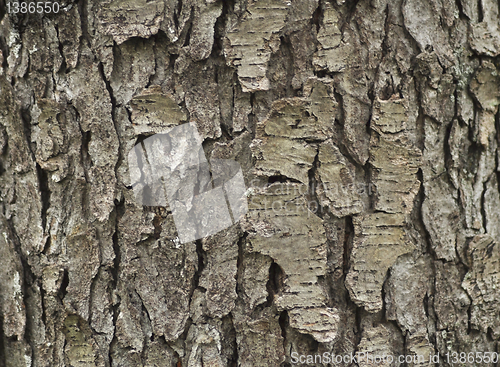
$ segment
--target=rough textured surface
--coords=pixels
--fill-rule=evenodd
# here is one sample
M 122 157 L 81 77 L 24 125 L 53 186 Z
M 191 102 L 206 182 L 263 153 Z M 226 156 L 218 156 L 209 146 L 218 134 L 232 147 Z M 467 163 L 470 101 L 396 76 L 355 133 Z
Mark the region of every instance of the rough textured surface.
M 280 44 L 279 33 L 282 28 L 284 28 L 290 3 L 282 0 L 259 0 L 254 2 L 250 2 L 246 8 L 246 14 L 232 24 L 228 22 L 228 27 L 226 35 L 226 45 L 224 52 L 227 61 L 233 66 L 237 67 L 238 78 L 241 84 L 243 92 L 250 92 L 270 90 L 270 83 L 266 75 L 267 65 L 270 59 L 272 52 L 277 50 Z
M 255 167 L 255 174 L 266 176 L 282 175 L 308 185 L 309 181 L 308 173 L 312 168 L 315 158 L 318 153 L 318 146 L 313 142 L 327 139 L 333 132 L 336 103 L 328 92 L 327 87 L 320 81 L 311 79 L 308 90 L 309 98 L 296 98 L 284 99 L 274 102 L 268 117 L 257 125 L 256 139 L 252 142 L 252 151 L 256 160 Z
M 132 37 L 138 37 L 147 38 L 157 33 L 164 16 L 165 2 L 160 0 L 150 1 L 145 0 L 139 1 L 114 1 L 110 0 L 99 3 L 98 7 L 97 18 L 99 22 L 100 31 L 106 35 L 111 35 L 116 42 L 120 44 Z
M 404 229 L 405 223 L 404 216 L 399 214 L 374 213 L 353 217 L 355 236 L 350 261 L 350 269 L 346 279 L 346 285 L 354 302 L 369 311 L 375 312 L 383 309 L 382 288 L 388 270 L 394 263 L 398 257 L 415 249 L 407 237 Z
M 484 12 L 482 21 L 473 23 L 472 27 L 471 44 L 471 48 L 479 54 L 490 56 L 498 56 L 500 53 L 500 28 L 498 20 L 500 10 L 495 2 L 491 0 L 486 0 L 479 3 L 480 11 Z
M 280 184 L 270 185 L 260 193 L 251 196 L 250 199 L 247 229 L 249 233 L 248 242 L 245 251 L 250 252 L 258 252 L 269 256 L 274 260 L 278 267 L 277 281 L 279 285 L 278 293 L 274 295 L 274 302 L 279 310 L 289 310 L 290 325 L 302 332 L 311 334 L 319 341 L 331 341 L 336 337 L 339 318 L 337 310 L 325 308 L 327 296 L 317 277 L 325 276 L 327 258 L 325 230 L 322 225 L 322 220 L 310 210 L 306 196 L 300 192 L 307 192 L 307 186 L 298 184 Z M 299 257 L 293 256 L 294 253 L 301 253 Z
M 497 309 L 495 302 L 498 297 L 498 291 L 497 287 L 499 274 L 498 273 L 499 266 L 498 243 L 490 237 L 486 235 L 481 235 L 473 238 L 467 247 L 468 263 L 472 269 L 465 276 L 462 285 L 469 295 L 472 301 L 471 310 L 471 323 L 474 327 L 484 331 L 490 330 L 495 338 L 499 336 L 500 328 L 496 315 Z
M 495 0 L 291 0 L 111 0 L 61 1 L 58 14 L 9 14 L 0 0 L 0 367 L 122 367 L 295 366 L 293 356 L 361 353 L 421 356 L 441 355 L 439 366 L 477 365 L 494 367 L 495 363 L 447 363 L 445 353 L 499 352 L 500 136 L 500 49 L 499 8 Z M 181 244 L 170 206 L 141 206 L 136 199 L 127 156 L 133 147 L 151 136 L 187 122 L 197 126 L 206 159 L 236 159 L 243 171 L 249 210 L 245 217 L 225 230 L 201 240 Z M 344 367 L 375 365 L 366 360 L 335 364 Z M 424 360 L 405 363 L 395 362 L 386 366 L 428 366 Z M 314 360 L 306 365 L 329 366 Z

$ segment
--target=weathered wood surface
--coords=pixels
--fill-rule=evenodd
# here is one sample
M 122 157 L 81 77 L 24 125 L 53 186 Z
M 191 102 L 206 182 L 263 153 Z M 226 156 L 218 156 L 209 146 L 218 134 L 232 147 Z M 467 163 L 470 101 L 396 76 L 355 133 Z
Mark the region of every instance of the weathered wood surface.
M 428 356 L 440 352 L 498 352 L 500 335 L 500 149 L 500 28 L 498 3 L 493 0 L 152 0 L 61 0 L 59 14 L 6 15 L 6 0 L 0 0 L 0 367 L 291 366 L 292 355 L 361 353 Z M 129 178 L 128 152 L 142 139 L 188 121 L 196 123 L 207 158 L 234 159 L 241 165 L 248 190 L 248 213 L 238 224 L 207 238 L 180 245 L 170 208 L 138 205 Z

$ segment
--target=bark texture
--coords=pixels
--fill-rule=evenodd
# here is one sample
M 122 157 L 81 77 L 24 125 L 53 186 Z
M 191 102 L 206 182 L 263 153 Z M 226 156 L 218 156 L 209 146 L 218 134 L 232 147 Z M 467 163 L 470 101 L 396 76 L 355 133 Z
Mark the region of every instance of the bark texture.
M 6 0 L 0 2 L 0 367 L 114 367 L 291 366 L 293 353 L 300 355 L 357 353 L 428 356 L 456 352 L 499 352 L 500 326 L 500 111 L 500 8 L 495 0 L 98 0 L 61 1 L 59 14 L 6 14 Z M 181 245 L 169 206 L 139 206 L 134 196 L 127 158 L 130 149 L 147 137 L 186 122 L 196 123 L 207 158 L 235 160 L 241 165 L 248 190 L 248 214 L 234 226 L 203 239 Z M 429 366 L 428 362 L 395 363 L 386 366 Z M 373 366 L 368 361 L 358 361 L 358 367 Z M 452 366 L 442 357 L 439 366 Z

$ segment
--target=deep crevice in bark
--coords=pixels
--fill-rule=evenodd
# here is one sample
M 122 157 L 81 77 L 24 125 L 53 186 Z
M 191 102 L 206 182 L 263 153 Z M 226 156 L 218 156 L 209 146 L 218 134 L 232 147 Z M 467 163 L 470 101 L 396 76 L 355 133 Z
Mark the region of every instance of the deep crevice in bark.
M 343 255 L 343 270 L 345 276 L 350 268 L 350 258 L 353 246 L 354 232 L 354 228 L 352 218 L 351 216 L 345 216 L 345 235 L 343 241 L 343 246 L 344 250 Z
M 323 219 L 324 217 L 325 208 L 321 205 L 321 201 L 319 200 L 316 189 L 320 183 L 316 178 L 316 172 L 320 163 L 319 160 L 319 150 L 318 150 L 315 157 L 311 167 L 308 172 L 308 176 L 309 180 L 308 189 L 306 197 L 308 204 L 308 209 L 312 211 L 313 214 Z M 311 208 L 311 203 L 315 203 L 315 207 Z
M 277 263 L 273 261 L 269 269 L 269 279 L 266 285 L 266 288 L 268 292 L 267 300 L 265 306 L 268 307 L 273 305 L 274 301 L 274 297 L 282 291 L 285 274 L 283 270 Z
M 199 280 L 205 267 L 205 265 L 207 261 L 207 255 L 204 249 L 203 248 L 203 244 L 202 240 L 196 240 L 196 251 L 198 258 L 198 264 L 197 269 L 194 275 L 193 280 L 192 292 L 193 292 L 198 288 L 203 289 L 203 288 L 199 286 Z
M 48 230 L 47 225 L 47 213 L 50 206 L 50 200 L 51 192 L 49 187 L 48 176 L 46 171 L 42 169 L 38 163 L 36 163 L 36 168 L 41 196 L 42 208 L 41 212 L 42 224 L 44 231 Z M 50 246 L 50 236 L 49 236 L 45 245 L 43 252 Z

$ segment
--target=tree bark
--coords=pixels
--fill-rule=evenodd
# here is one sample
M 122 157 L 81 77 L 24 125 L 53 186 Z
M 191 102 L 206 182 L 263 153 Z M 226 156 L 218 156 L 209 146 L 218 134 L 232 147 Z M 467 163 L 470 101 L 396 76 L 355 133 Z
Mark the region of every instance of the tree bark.
M 493 0 L 229 0 L 59 0 L 59 13 L 8 13 L 7 0 L 0 0 L 0 367 L 285 366 L 297 365 L 334 366 L 496 366 L 496 361 L 478 362 L 478 353 L 499 352 L 500 325 L 500 149 L 500 32 L 498 3 Z M 207 159 L 230 159 L 239 162 L 246 182 L 248 211 L 242 219 L 220 233 L 182 244 L 169 206 L 142 206 L 135 196 L 127 157 L 133 147 L 153 135 L 190 121 L 197 127 Z M 394 357 L 375 365 L 367 357 L 333 362 L 323 358 L 355 354 Z M 474 360 L 454 359 L 454 351 Z M 439 353 L 439 362 L 428 360 Z

